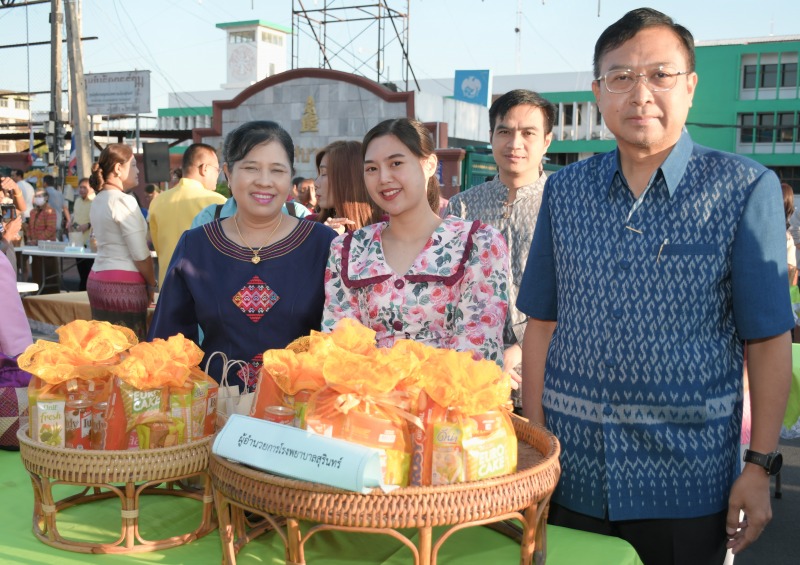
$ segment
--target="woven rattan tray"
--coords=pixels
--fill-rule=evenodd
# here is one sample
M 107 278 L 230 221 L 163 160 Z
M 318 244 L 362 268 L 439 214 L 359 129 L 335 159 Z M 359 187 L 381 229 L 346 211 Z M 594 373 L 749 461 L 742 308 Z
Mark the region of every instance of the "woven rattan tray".
M 453 532 L 466 527 L 496 523 L 516 519 L 522 524 L 521 547 L 521 564 L 544 563 L 546 509 L 560 474 L 559 456 L 560 448 L 557 439 L 544 428 L 516 418 L 514 424 L 519 444 L 518 471 L 513 474 L 481 481 L 446 486 L 401 488 L 386 494 L 377 490 L 365 495 L 321 485 L 274 476 L 227 460 L 212 454 L 209 464 L 218 516 L 225 563 L 234 564 L 239 549 L 265 531 L 275 529 L 286 545 L 286 564 L 305 564 L 303 545 L 317 532 L 322 530 L 363 531 L 391 535 L 411 549 L 415 564 L 435 564 L 439 548 Z M 415 527 L 419 533 L 419 546 L 396 530 Z M 436 526 L 451 526 L 433 543 L 432 528 Z M 299 525 L 301 520 L 317 523 L 304 533 Z M 264 520 L 255 523 L 244 512 L 264 516 Z
M 22 461 L 31 478 L 34 492 L 33 531 L 38 539 L 52 547 L 85 553 L 132 553 L 160 550 L 184 544 L 201 537 L 215 529 L 210 481 L 207 469 L 211 437 L 195 442 L 174 447 L 132 451 L 94 451 L 55 447 L 33 441 L 28 435 L 28 426 L 23 426 L 17 433 Z M 168 495 L 192 498 L 203 502 L 200 524 L 195 531 L 161 540 L 146 540 L 139 533 L 139 501 L 141 495 Z M 121 501 L 121 535 L 114 543 L 93 543 L 68 539 L 59 534 L 56 517 L 59 511 L 71 506 L 116 497 Z M 59 500 L 54 500 L 52 488 L 57 485 L 73 485 L 85 487 L 83 491 Z M 196 489 L 188 486 L 190 482 L 199 485 Z

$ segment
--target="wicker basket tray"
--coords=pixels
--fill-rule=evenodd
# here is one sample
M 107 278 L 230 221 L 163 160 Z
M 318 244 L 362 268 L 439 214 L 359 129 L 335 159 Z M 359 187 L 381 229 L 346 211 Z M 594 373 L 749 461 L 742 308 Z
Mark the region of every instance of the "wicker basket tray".
M 213 512 L 210 480 L 207 471 L 209 448 L 212 437 L 188 444 L 173 447 L 134 451 L 89 451 L 49 446 L 32 440 L 28 434 L 28 426 L 22 426 L 18 432 L 22 462 L 30 475 L 34 491 L 33 532 L 40 541 L 56 548 L 85 553 L 133 553 L 159 550 L 182 545 L 207 534 L 216 528 Z M 139 534 L 139 504 L 141 495 L 166 495 L 192 498 L 203 502 L 201 522 L 195 531 L 161 540 L 146 540 Z M 113 543 L 94 543 L 67 539 L 58 532 L 57 512 L 71 506 L 116 497 L 121 501 L 121 536 Z M 82 492 L 54 501 L 53 487 L 57 485 L 72 485 L 85 487 Z M 187 479 L 200 484 L 201 488 L 188 487 Z
M 286 547 L 286 564 L 305 564 L 303 545 L 318 531 L 331 530 L 373 532 L 393 536 L 410 548 L 416 564 L 435 564 L 439 548 L 453 532 L 466 527 L 496 523 L 516 519 L 521 523 L 521 564 L 543 563 L 546 551 L 544 535 L 547 505 L 560 475 L 559 455 L 560 449 L 557 439 L 545 429 L 515 418 L 514 424 L 519 444 L 518 472 L 482 481 L 443 486 L 401 488 L 386 494 L 378 490 L 366 495 L 272 475 L 227 460 L 212 454 L 209 465 L 220 527 L 224 563 L 235 564 L 236 554 L 245 544 L 266 531 L 274 529 L 281 537 Z M 419 547 L 397 530 L 403 528 L 416 528 L 419 532 Z M 432 527 L 452 526 L 433 543 Z M 317 523 L 303 534 L 298 523 L 302 520 Z M 262 521 L 254 523 L 244 515 L 246 511 L 265 517 Z

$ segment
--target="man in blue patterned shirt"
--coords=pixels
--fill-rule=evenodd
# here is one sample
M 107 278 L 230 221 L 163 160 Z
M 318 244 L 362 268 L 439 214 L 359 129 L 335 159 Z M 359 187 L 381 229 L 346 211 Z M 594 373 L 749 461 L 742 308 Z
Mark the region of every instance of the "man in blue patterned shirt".
M 656 10 L 638 8 L 605 30 L 595 46 L 593 91 L 606 124 L 617 138 L 617 150 L 573 164 L 548 178 L 517 306 L 530 317 L 523 341 L 523 411 L 534 420 L 547 424 L 562 442 L 562 475 L 549 514 L 554 523 L 626 538 L 647 564 L 722 564 L 727 546 L 738 554 L 758 537 L 771 516 L 768 475 L 781 465 L 776 446 L 791 376 L 790 328 L 794 327 L 788 294 L 783 209 L 779 181 L 773 173 L 751 160 L 695 145 L 684 127 L 698 79 L 694 69 L 694 42 L 690 32 Z M 739 456 L 745 342 L 752 409 L 751 449 L 741 470 Z

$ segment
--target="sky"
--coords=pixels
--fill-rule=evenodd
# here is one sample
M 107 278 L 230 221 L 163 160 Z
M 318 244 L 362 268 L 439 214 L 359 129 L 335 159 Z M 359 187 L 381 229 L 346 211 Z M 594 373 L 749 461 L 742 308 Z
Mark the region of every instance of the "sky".
M 647 3 L 622 0 L 385 0 L 392 9 L 410 13 L 408 50 L 412 70 L 417 79 L 439 79 L 451 83 L 455 69 L 491 69 L 495 75 L 590 71 L 594 43 L 601 32 L 630 9 L 646 5 L 665 12 L 690 30 L 697 41 L 800 34 L 800 0 L 651 0 Z M 292 27 L 292 0 L 82 0 L 82 36 L 98 36 L 98 40 L 83 42 L 84 73 L 151 70 L 151 114 L 166 106 L 169 91 L 217 90 L 225 81 L 225 32 L 215 27 L 217 23 L 259 19 Z M 49 91 L 50 69 L 48 45 L 0 50 L 0 90 Z M 49 3 L 22 8 L 0 9 L 0 45 L 49 40 Z M 349 44 L 353 56 L 343 52 L 334 69 L 352 71 L 348 64 L 365 60 L 377 49 L 376 27 L 362 23 L 341 23 L 331 28 L 329 45 Z M 319 49 L 305 26 L 300 36 L 301 66 L 319 67 Z M 390 79 L 400 83 L 402 60 L 395 41 L 387 49 L 385 65 Z M 39 95 L 33 110 L 49 110 L 49 97 Z M 325 0 L 302 0 L 306 9 L 322 8 Z M 375 79 L 377 72 L 361 70 L 366 77 Z M 300 0 L 294 0 L 295 10 L 301 6 Z M 520 21 L 518 37 L 514 31 Z

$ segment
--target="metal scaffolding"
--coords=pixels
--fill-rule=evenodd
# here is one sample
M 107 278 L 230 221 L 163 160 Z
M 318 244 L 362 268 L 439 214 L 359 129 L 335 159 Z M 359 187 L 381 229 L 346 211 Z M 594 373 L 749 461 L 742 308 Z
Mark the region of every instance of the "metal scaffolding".
M 343 70 L 364 76 L 383 84 L 390 83 L 389 70 L 386 59 L 387 55 L 400 56 L 401 81 L 405 83 L 405 90 L 409 90 L 409 79 L 418 91 L 419 87 L 409 60 L 409 0 L 391 2 L 391 4 L 404 6 L 404 12 L 392 7 L 389 1 L 363 2 L 340 0 L 323 0 L 323 7 L 306 8 L 307 0 L 292 0 L 292 44 L 291 65 L 292 69 L 300 67 L 300 47 L 310 43 L 318 52 L 318 66 L 322 68 Z M 374 48 L 366 51 L 355 46 L 356 41 L 362 38 L 374 42 Z

